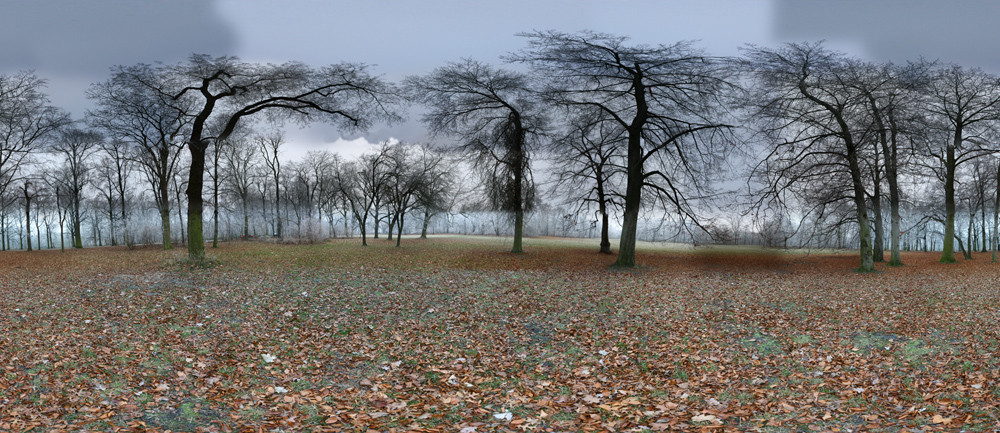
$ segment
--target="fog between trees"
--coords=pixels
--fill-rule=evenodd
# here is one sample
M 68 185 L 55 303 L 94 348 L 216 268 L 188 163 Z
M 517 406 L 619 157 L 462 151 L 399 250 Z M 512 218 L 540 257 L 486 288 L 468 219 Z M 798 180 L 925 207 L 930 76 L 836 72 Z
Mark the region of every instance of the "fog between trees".
M 279 65 L 247 63 L 237 58 L 196 55 L 176 65 L 111 66 L 109 77 L 85 90 L 95 106 L 80 120 L 47 102 L 44 78 L 27 72 L 0 77 L 0 245 L 3 249 L 78 248 L 89 245 L 185 244 L 192 261 L 204 260 L 206 241 L 245 239 L 314 242 L 330 237 L 358 237 L 359 246 L 384 238 L 405 247 L 404 234 L 459 233 L 513 236 L 512 252 L 523 252 L 522 237 L 544 235 L 596 237 L 595 252 L 618 254 L 616 266 L 636 266 L 635 240 L 859 249 L 861 271 L 869 271 L 889 252 L 890 265 L 901 265 L 899 250 L 941 250 L 941 262 L 955 262 L 955 252 L 997 250 L 1000 78 L 979 69 L 915 59 L 907 64 L 876 64 L 835 52 L 811 42 L 769 47 L 747 46 L 738 58 L 715 57 L 684 41 L 644 47 L 615 34 L 542 32 L 522 33 L 526 46 L 502 59 L 460 59 L 394 84 L 383 80 L 376 69 L 357 62 L 317 67 L 292 62 Z M 317 122 L 333 123 L 346 133 L 363 132 L 374 124 L 400 122 L 413 105 L 425 107 L 422 119 L 434 139 L 426 144 L 391 141 L 353 160 L 322 150 L 291 161 L 283 157 L 284 127 Z

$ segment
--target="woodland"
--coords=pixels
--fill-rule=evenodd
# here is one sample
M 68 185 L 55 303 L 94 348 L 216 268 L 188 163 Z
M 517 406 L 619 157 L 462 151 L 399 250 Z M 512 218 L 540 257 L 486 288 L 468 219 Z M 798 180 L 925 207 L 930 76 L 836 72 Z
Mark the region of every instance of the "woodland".
M 111 66 L 107 79 L 85 89 L 94 106 L 79 120 L 48 102 L 45 78 L 28 71 L 0 77 L 0 431 L 670 431 L 989 431 L 1000 427 L 996 276 L 1000 211 L 1000 77 L 980 69 L 920 59 L 901 64 L 867 62 L 810 42 L 744 47 L 738 57 L 714 57 L 690 42 L 638 46 L 622 35 L 536 31 L 520 34 L 526 45 L 494 63 L 464 58 L 392 83 L 366 64 L 267 64 L 196 54 L 183 62 Z M 409 117 L 417 116 L 433 139 L 425 143 L 390 139 L 355 157 L 322 150 L 287 159 L 287 128 L 322 123 L 356 135 Z

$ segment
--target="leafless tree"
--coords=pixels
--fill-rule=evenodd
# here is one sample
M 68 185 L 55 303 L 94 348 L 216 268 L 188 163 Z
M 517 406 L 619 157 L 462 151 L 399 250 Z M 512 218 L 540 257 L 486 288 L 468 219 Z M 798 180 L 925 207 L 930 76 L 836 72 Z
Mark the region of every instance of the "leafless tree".
M 151 188 L 160 217 L 163 249 L 172 249 L 170 214 L 171 205 L 170 183 L 177 169 L 178 160 L 182 154 L 184 142 L 181 138 L 190 123 L 183 110 L 178 110 L 171 101 L 165 100 L 154 85 L 158 77 L 158 69 L 152 65 L 140 64 L 132 66 L 116 66 L 111 69 L 112 76 L 106 81 L 92 85 L 87 92 L 87 97 L 95 101 L 96 109 L 87 112 L 87 121 L 90 125 L 103 131 L 109 137 L 108 144 L 126 143 L 130 148 L 122 150 L 141 170 Z
M 84 216 L 82 206 L 84 198 L 84 190 L 91 182 L 93 173 L 91 164 L 92 150 L 100 146 L 103 139 L 102 135 L 96 131 L 73 128 L 68 128 L 60 133 L 60 137 L 52 143 L 51 151 L 59 155 L 67 175 L 65 188 L 70 200 L 71 211 L 69 216 L 71 227 L 72 244 L 74 248 L 83 248 L 81 223 Z
M 283 235 L 283 230 L 281 208 L 281 183 L 280 185 L 281 174 L 280 147 L 285 142 L 283 133 L 278 130 L 273 130 L 265 134 L 255 135 L 251 139 L 257 147 L 265 167 L 268 172 L 274 187 L 274 205 L 275 235 L 280 239 Z
M 731 83 L 731 71 L 725 64 L 694 48 L 687 42 L 658 46 L 628 45 L 626 37 L 589 32 L 570 34 L 553 31 L 539 31 L 522 35 L 530 41 L 528 47 L 510 59 L 530 64 L 547 82 L 546 94 L 554 102 L 565 107 L 587 107 L 598 110 L 625 131 L 626 183 L 622 234 L 616 266 L 634 267 L 638 219 L 645 189 L 652 191 L 658 200 L 667 203 L 683 218 L 698 223 L 692 200 L 710 195 L 710 182 L 735 143 L 730 134 L 731 126 L 725 122 L 723 98 L 736 87 Z
M 827 50 L 820 44 L 805 44 L 789 43 L 776 50 L 752 46 L 745 49 L 743 65 L 752 75 L 752 93 L 746 103 L 751 107 L 750 116 L 764 136 L 771 141 L 764 160 L 753 169 L 765 179 L 760 199 L 780 200 L 783 193 L 801 185 L 811 188 L 810 182 L 840 179 L 835 185 L 849 185 L 850 189 L 836 188 L 846 193 L 841 198 L 853 200 L 860 242 L 861 272 L 873 271 L 872 243 L 865 183 L 863 146 L 874 132 L 866 109 L 867 99 L 852 87 L 851 72 L 844 55 Z
M 411 98 L 431 108 L 423 120 L 434 133 L 458 136 L 461 147 L 477 157 L 476 167 L 484 173 L 489 199 L 496 209 L 512 214 L 514 218 L 514 236 L 512 252 L 523 253 L 523 235 L 524 215 L 534 203 L 534 185 L 530 170 L 530 158 L 533 147 L 537 147 L 546 127 L 547 118 L 529 77 L 525 74 L 497 68 L 469 59 L 448 64 L 423 77 L 408 77 L 405 82 Z
M 204 261 L 204 237 L 202 227 L 203 198 L 202 194 L 207 149 L 213 141 L 227 139 L 244 119 L 267 116 L 269 120 L 326 121 L 336 123 L 346 130 L 364 129 L 374 121 L 399 119 L 392 106 L 397 97 L 394 88 L 369 72 L 365 65 L 342 63 L 320 68 L 312 68 L 300 63 L 262 64 L 244 62 L 235 57 L 212 57 L 205 55 L 193 55 L 188 61 L 177 64 L 151 67 L 151 74 L 140 77 L 143 86 L 157 94 L 160 101 L 182 115 L 190 123 L 184 135 L 191 159 L 186 190 L 188 201 L 188 254 L 190 259 L 197 262 Z
M 57 130 L 70 123 L 69 115 L 64 111 L 49 105 L 49 100 L 43 92 L 46 82 L 30 72 L 21 72 L 10 75 L 0 75 L 0 196 L 7 195 L 12 184 L 19 180 L 19 176 L 25 164 L 42 145 L 58 136 Z
M 232 136 L 221 150 L 222 159 L 220 163 L 222 171 L 220 175 L 223 183 L 223 189 L 239 201 L 243 221 L 242 232 L 243 239 L 249 239 L 250 234 L 249 227 L 249 205 L 250 197 L 256 177 L 257 172 L 255 168 L 258 160 L 256 156 L 260 154 L 255 150 L 249 139 L 243 138 L 233 139 Z
M 617 187 L 626 170 L 622 149 L 627 138 L 626 132 L 619 124 L 603 119 L 604 113 L 596 110 L 577 109 L 561 136 L 554 143 L 556 178 L 555 190 L 565 192 L 569 200 L 577 205 L 577 211 L 596 205 L 601 224 L 600 253 L 612 254 L 608 231 L 611 208 L 622 206 L 621 199 L 624 195 Z
M 923 87 L 924 97 L 921 101 L 928 115 L 927 122 L 933 133 L 923 142 L 922 152 L 937 162 L 939 173 L 944 186 L 945 219 L 943 223 L 945 232 L 941 259 L 942 263 L 955 263 L 954 252 L 956 200 L 956 174 L 961 166 L 982 156 L 996 151 L 995 145 L 984 138 L 1000 119 L 1000 79 L 981 70 L 954 65 L 946 65 L 932 71 L 928 85 Z

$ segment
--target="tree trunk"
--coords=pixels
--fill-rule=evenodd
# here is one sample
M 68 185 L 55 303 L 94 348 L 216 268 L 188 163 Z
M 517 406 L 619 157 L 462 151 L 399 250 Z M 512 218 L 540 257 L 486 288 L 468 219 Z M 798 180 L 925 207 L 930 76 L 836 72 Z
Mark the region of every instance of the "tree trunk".
M 188 198 L 188 254 L 191 261 L 200 263 L 205 261 L 205 248 L 202 230 L 202 218 L 203 204 L 202 191 L 204 172 L 206 145 L 205 141 L 189 142 L 189 147 L 191 158 L 189 181 L 186 191 Z
M 947 146 L 946 153 L 945 170 L 946 168 L 944 189 L 945 195 L 945 209 L 946 215 L 944 231 L 944 236 L 942 248 L 942 255 L 939 261 L 942 263 L 956 263 L 954 252 L 955 228 L 955 215 L 956 211 L 955 198 L 955 175 L 957 162 L 955 155 L 956 147 L 961 144 L 962 138 L 962 129 L 959 125 L 955 130 L 954 141 L 952 145 Z
M 621 236 L 618 256 L 614 266 L 621 267 L 635 267 L 635 248 L 637 232 L 637 223 L 641 197 L 641 192 L 643 181 L 643 171 L 641 157 L 640 130 L 629 132 L 627 178 L 626 193 Z
M 970 208 L 969 219 L 967 227 L 967 238 L 968 248 L 963 251 L 963 255 L 966 260 L 972 260 L 972 250 L 976 247 L 975 243 L 973 239 L 973 225 L 974 221 L 975 209 L 970 202 Z
M 960 237 L 956 236 L 954 238 L 957 243 L 958 243 L 960 252 L 961 252 L 966 259 L 968 259 L 968 258 L 964 244 Z
M 167 179 L 160 179 L 157 192 L 159 197 L 160 208 L 159 209 L 161 220 L 161 226 L 163 249 L 165 250 L 169 250 L 173 248 L 172 241 L 172 236 L 170 222 L 170 210 L 169 212 L 170 202 Z
M 219 215 L 218 206 L 219 208 L 219 153 L 218 144 L 217 142 L 215 149 L 213 169 L 213 235 L 212 248 L 218 248 L 219 223 L 218 219 Z
M 860 247 L 861 264 L 859 268 L 859 272 L 870 272 L 874 271 L 874 263 L 873 263 L 870 226 L 865 198 L 865 192 L 860 169 L 858 162 L 858 156 L 852 143 L 846 143 L 848 150 L 848 160 L 853 183 L 854 194 L 858 223 Z
M 874 226 L 873 257 L 873 262 L 884 262 L 884 225 L 881 207 L 881 193 L 879 185 L 879 179 L 876 179 L 873 183 L 872 210 L 874 218 Z
M 997 164 L 997 175 L 998 183 L 994 201 L 993 212 L 993 226 L 991 255 L 993 264 L 998 262 L 997 254 L 998 248 L 1000 248 L 1000 228 L 1000 163 Z
M 32 247 L 30 229 L 31 222 L 30 215 L 30 197 L 27 192 L 27 187 L 25 190 L 25 209 L 26 223 L 25 228 L 27 232 L 27 251 L 32 251 Z
M 399 217 L 397 233 L 396 240 L 396 246 L 397 248 L 401 246 L 401 237 L 403 230 L 403 225 L 405 214 L 401 212 L 398 217 Z
M 426 239 L 428 230 L 429 223 L 431 219 L 431 214 L 429 210 L 425 208 L 424 212 L 424 216 L 422 224 L 422 228 L 420 238 L 422 239 Z
M 82 241 L 81 218 L 80 214 L 79 191 L 74 192 L 73 216 L 72 226 L 73 232 L 73 247 L 78 249 L 83 248 Z
M 247 198 L 243 196 L 242 200 L 243 220 L 243 239 L 248 241 L 249 237 L 249 224 L 247 204 Z
M 979 201 L 981 213 L 981 222 L 982 248 L 981 252 L 985 253 L 988 249 L 987 225 L 986 212 L 985 208 L 986 204 L 985 199 L 985 186 L 981 180 L 979 187 Z

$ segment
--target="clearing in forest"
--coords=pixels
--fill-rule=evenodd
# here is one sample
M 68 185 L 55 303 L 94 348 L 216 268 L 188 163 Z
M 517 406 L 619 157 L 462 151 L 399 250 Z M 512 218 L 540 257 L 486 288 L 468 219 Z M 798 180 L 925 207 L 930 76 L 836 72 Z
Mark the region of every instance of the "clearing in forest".
M 687 430 L 706 427 L 716 431 L 987 431 L 998 428 L 1000 320 L 999 268 L 986 253 L 953 265 L 939 264 L 935 253 L 903 253 L 905 267 L 855 274 L 856 254 L 769 251 L 744 248 L 640 248 L 638 269 L 623 271 L 609 267 L 615 256 L 598 255 L 596 241 L 526 239 L 524 255 L 506 254 L 507 242 L 493 238 L 442 237 L 426 240 L 404 239 L 402 249 L 380 239 L 363 249 L 356 238 L 304 246 L 228 242 L 209 252 L 219 261 L 212 269 L 183 266 L 183 251 L 100 249 L 0 253 L 0 431 L 421 431 L 430 432 Z

